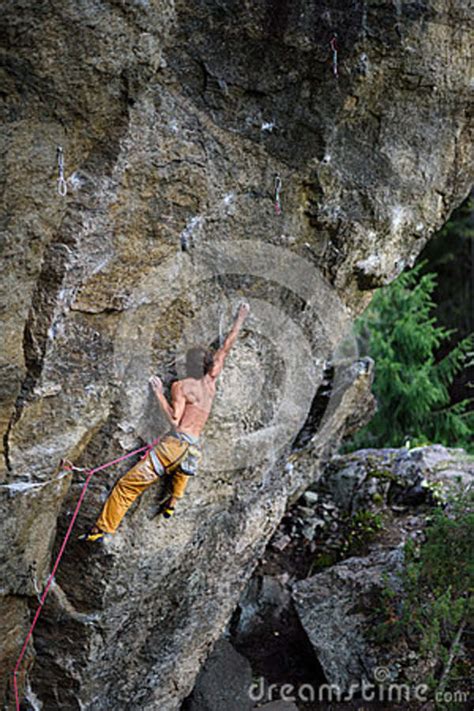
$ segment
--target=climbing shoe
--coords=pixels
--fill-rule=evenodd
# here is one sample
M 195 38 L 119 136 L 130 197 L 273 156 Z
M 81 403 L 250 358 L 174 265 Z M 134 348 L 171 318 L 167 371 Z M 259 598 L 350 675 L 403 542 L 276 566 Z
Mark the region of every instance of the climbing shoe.
M 77 539 L 81 541 L 90 542 L 89 543 L 102 541 L 106 535 L 106 532 L 101 531 L 94 533 L 91 531 L 79 535 Z
M 173 506 L 165 506 L 162 512 L 164 518 L 168 518 L 167 519 L 173 516 L 174 514 L 175 507 Z

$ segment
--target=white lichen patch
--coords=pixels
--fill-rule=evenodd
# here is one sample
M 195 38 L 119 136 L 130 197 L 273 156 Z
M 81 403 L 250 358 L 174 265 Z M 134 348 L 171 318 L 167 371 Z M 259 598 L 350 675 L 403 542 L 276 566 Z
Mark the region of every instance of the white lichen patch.
M 409 211 L 404 207 L 400 205 L 396 205 L 392 207 L 390 220 L 392 232 L 399 232 L 402 228 L 407 222 L 409 218 Z

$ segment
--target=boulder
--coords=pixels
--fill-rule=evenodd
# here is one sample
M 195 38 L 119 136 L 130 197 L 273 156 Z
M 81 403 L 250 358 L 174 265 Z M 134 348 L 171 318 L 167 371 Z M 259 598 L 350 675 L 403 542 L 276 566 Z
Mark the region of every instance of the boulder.
M 403 560 L 402 549 L 394 549 L 370 554 L 365 558 L 349 558 L 308 579 L 299 581 L 293 585 L 292 597 L 300 620 L 320 662 L 328 683 L 336 685 L 343 694 L 352 686 L 374 681 L 374 671 L 383 664 L 378 664 L 378 651 L 375 645 L 367 642 L 367 631 L 370 626 L 369 619 L 382 590 L 388 584 L 394 590 L 400 589 L 399 578 Z
M 459 486 L 464 488 L 472 483 L 474 472 L 474 464 L 471 457 L 462 449 L 450 448 L 440 445 L 430 445 L 411 449 L 405 447 L 394 449 L 364 449 L 345 455 L 337 455 L 332 458 L 318 483 L 318 487 L 331 495 L 336 505 L 342 510 L 351 514 L 363 509 L 372 507 L 375 500 L 389 505 L 411 507 L 445 497 Z

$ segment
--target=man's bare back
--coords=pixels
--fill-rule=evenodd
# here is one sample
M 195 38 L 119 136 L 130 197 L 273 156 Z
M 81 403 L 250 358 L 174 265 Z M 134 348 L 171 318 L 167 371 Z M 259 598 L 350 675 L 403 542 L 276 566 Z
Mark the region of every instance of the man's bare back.
M 215 379 L 206 374 L 202 379 L 186 378 L 177 382 L 174 388 L 172 394 L 178 398 L 178 402 L 183 399 L 185 403 L 182 415 L 176 429 L 193 435 L 199 437 L 205 425 L 211 411 L 212 405 L 216 392 Z

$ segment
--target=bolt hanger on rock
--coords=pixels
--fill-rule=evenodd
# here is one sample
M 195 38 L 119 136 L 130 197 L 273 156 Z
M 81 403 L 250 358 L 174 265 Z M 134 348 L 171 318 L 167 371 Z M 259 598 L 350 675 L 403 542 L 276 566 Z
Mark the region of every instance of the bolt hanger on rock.
M 64 156 L 63 149 L 60 145 L 57 148 L 58 180 L 57 178 L 57 192 L 61 197 L 65 197 L 67 194 L 67 183 L 64 177 Z

